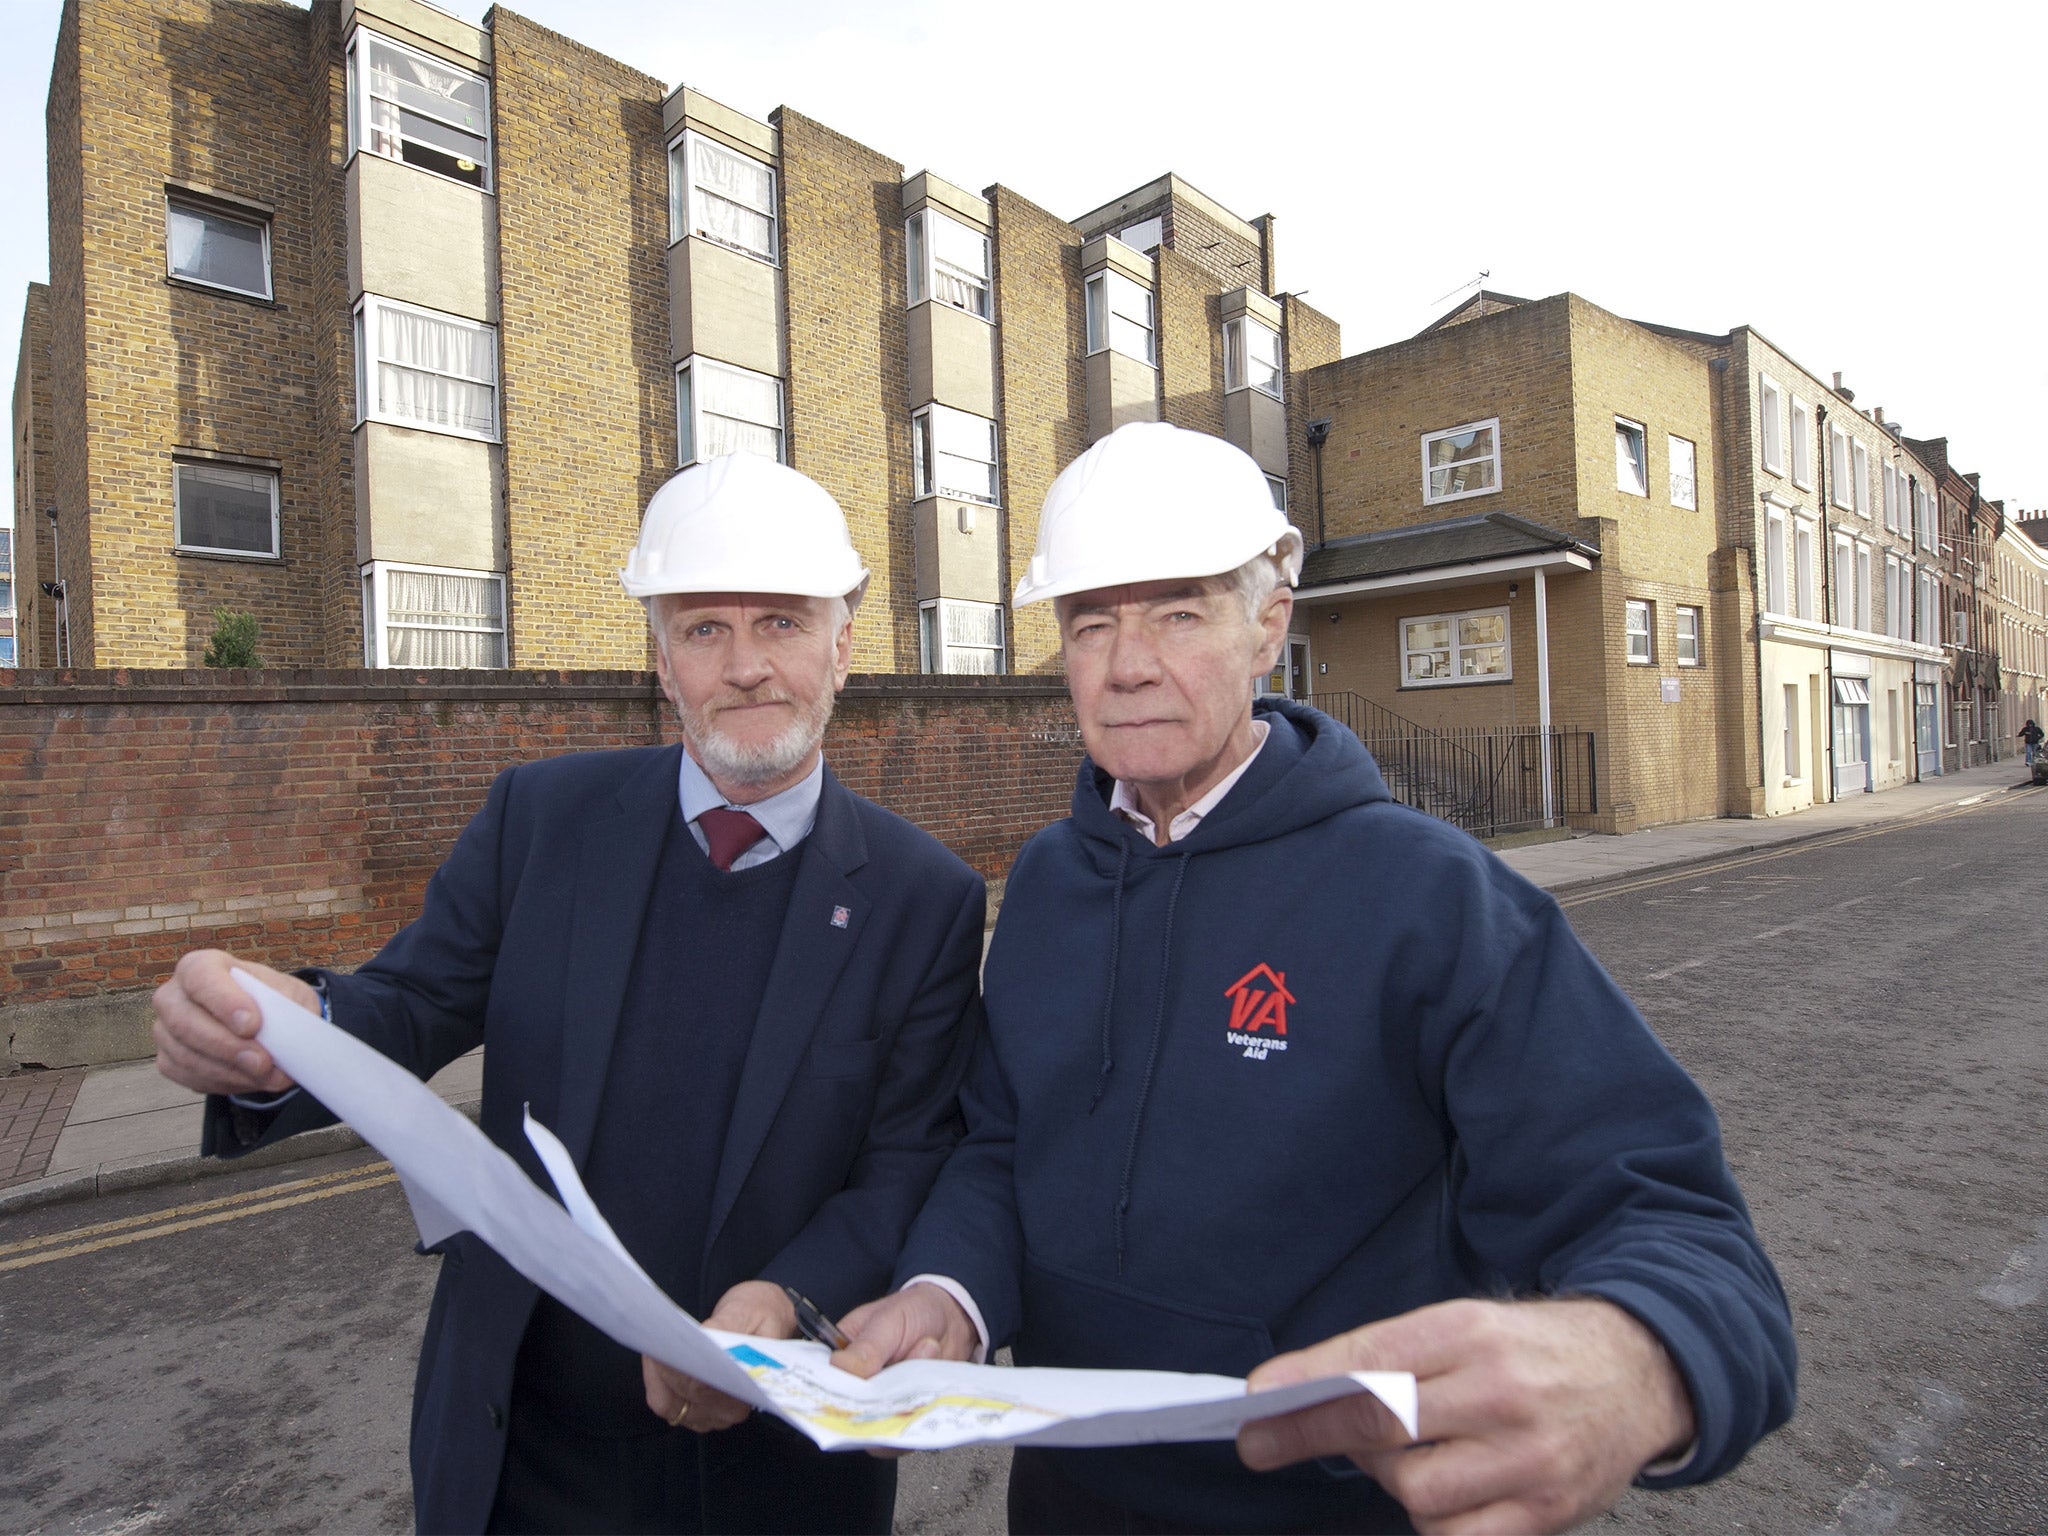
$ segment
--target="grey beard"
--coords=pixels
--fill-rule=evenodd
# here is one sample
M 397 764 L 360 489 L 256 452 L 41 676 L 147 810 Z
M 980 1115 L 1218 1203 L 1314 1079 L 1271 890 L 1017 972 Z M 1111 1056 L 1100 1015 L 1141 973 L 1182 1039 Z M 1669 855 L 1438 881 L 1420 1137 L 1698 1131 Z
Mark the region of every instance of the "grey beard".
M 678 710 L 682 726 L 700 766 L 715 779 L 746 786 L 770 783 L 793 772 L 820 744 L 835 701 L 830 692 L 808 705 L 790 696 L 789 701 L 798 707 L 798 717 L 768 742 L 754 746 L 742 745 L 716 728 L 713 716 L 685 707 Z

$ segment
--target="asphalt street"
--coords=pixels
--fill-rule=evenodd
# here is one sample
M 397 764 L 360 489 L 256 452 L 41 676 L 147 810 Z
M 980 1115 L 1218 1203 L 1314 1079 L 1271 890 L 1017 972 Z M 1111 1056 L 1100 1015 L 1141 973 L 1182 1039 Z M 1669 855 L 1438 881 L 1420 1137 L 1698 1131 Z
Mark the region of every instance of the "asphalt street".
M 1674 1494 L 1632 1494 L 1600 1528 L 1650 1531 L 1995 1532 L 2048 1530 L 2048 1138 L 2048 972 L 2040 939 L 2048 904 L 2048 793 L 2019 793 L 1946 815 L 1567 896 L 1571 919 L 1719 1107 L 1732 1161 L 1791 1296 L 1803 1359 L 1799 1416 L 1721 1484 Z M 390 1173 L 368 1152 L 20 1213 L 0 1225 L 0 1530 L 50 1532 L 408 1530 L 411 1519 L 404 1444 L 414 1349 L 433 1278 Z M 1000 1531 L 1002 1455 L 958 1452 L 903 1462 L 899 1531 Z

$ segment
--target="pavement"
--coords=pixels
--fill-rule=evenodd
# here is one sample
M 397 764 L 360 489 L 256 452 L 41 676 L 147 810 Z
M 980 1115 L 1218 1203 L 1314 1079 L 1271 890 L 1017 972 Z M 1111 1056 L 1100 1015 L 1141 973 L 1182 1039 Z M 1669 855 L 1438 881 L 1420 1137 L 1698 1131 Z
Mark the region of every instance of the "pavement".
M 229 1163 L 198 1156 L 202 1100 L 164 1079 L 147 1060 L 90 1068 L 24 1073 L 0 1079 L 0 1213 L 240 1169 L 319 1156 L 362 1145 L 345 1125 L 308 1133 Z M 1929 816 L 2030 786 L 2025 766 L 2017 758 L 1872 795 L 1860 795 L 1784 817 L 1687 822 L 1619 836 L 1588 833 L 1501 849 L 1502 860 L 1537 884 L 1558 894 Z M 429 1084 L 446 1100 L 474 1118 L 481 1089 L 482 1049 L 451 1063 Z

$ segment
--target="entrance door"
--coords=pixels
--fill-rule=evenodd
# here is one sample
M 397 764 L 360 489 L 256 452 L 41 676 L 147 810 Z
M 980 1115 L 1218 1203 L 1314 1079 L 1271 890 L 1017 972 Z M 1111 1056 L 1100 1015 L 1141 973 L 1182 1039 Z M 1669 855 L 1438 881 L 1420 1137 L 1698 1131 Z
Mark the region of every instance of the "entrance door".
M 1940 766 L 1939 713 L 1937 699 L 1937 685 L 1930 683 L 1916 683 L 1915 727 L 1919 774 L 1923 779 L 1940 775 Z
M 1835 791 L 1837 797 L 1866 791 L 1869 787 L 1869 696 L 1864 680 L 1856 678 L 1836 678 L 1834 707 Z
M 1297 701 L 1307 701 L 1313 690 L 1308 639 L 1290 636 L 1287 646 L 1288 696 Z

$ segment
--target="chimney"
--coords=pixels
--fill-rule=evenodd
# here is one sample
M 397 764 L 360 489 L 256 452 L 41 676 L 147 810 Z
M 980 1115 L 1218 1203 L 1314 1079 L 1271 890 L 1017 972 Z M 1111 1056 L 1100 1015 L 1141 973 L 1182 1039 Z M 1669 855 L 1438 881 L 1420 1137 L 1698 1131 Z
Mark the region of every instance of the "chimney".
M 1852 390 L 1844 386 L 1841 372 L 1837 370 L 1834 374 L 1834 390 L 1844 401 L 1853 405 L 1855 397 Z

